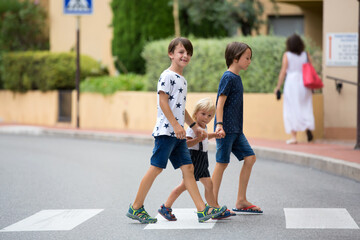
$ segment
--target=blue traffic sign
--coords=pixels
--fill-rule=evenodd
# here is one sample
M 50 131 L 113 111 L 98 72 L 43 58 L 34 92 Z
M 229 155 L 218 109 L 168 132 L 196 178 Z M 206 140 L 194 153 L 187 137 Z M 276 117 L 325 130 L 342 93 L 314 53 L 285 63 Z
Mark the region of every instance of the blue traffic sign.
M 89 15 L 93 13 L 93 1 L 91 0 L 64 0 L 64 14 L 77 15 Z

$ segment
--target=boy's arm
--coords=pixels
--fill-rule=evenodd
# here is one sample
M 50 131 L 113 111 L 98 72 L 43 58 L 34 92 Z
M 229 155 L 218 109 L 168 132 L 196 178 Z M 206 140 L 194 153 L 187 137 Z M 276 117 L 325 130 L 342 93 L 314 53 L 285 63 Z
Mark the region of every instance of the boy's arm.
M 186 137 L 186 133 L 183 127 L 179 124 L 175 118 L 171 109 L 168 103 L 168 95 L 162 91 L 160 91 L 159 94 L 159 104 L 161 109 L 165 116 L 166 117 L 173 128 L 177 139 L 185 139 Z
M 206 130 L 205 132 L 198 124 L 195 124 L 192 128 L 192 129 L 197 137 L 201 139 L 205 139 L 207 136 Z M 194 123 L 194 121 L 191 117 L 189 113 L 188 113 L 186 109 L 185 110 L 185 121 L 188 125 L 189 126 Z
M 203 140 L 199 137 L 194 138 L 188 137 L 187 138 L 187 145 L 188 147 L 192 147 L 196 145 L 197 144 Z
M 216 110 L 216 119 L 217 123 L 223 122 L 223 113 L 224 105 L 226 101 L 227 97 L 226 95 L 220 95 L 218 99 Z M 223 125 L 221 124 L 217 124 L 216 127 L 215 133 L 220 137 L 222 138 L 225 137 L 225 133 L 226 134 L 223 128 Z
M 216 138 L 217 136 L 217 134 L 215 133 L 208 133 L 208 139 Z

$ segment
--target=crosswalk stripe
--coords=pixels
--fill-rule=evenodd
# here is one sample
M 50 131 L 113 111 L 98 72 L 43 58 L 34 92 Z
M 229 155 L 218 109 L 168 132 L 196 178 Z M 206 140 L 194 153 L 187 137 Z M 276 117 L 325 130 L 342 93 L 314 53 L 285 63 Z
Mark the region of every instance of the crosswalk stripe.
M 284 208 L 286 223 L 286 228 L 291 229 L 359 229 L 359 227 L 345 208 Z
M 67 209 L 65 210 L 44 210 L 40 211 L 29 217 L 16 223 L 4 228 L 0 232 L 8 232 L 31 231 L 52 231 L 67 230 L 71 230 L 80 224 L 100 213 L 104 209 Z

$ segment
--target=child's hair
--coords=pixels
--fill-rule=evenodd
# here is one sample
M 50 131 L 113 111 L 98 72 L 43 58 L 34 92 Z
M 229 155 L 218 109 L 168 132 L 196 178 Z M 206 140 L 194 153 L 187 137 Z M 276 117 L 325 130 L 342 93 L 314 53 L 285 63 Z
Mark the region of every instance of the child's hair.
M 239 60 L 242 55 L 246 50 L 246 49 L 250 49 L 251 53 L 251 58 L 252 56 L 252 50 L 249 45 L 239 42 L 231 42 L 233 43 L 229 43 L 226 48 L 225 53 L 226 64 L 229 69 L 230 66 L 233 62 L 234 59 Z
M 168 53 L 174 53 L 176 46 L 181 43 L 184 47 L 186 50 L 188 55 L 192 56 L 193 54 L 193 47 L 191 41 L 186 38 L 182 37 L 176 37 L 178 38 L 174 38 L 169 44 L 168 49 Z
M 286 42 L 286 50 L 296 54 L 299 55 L 303 52 L 305 47 L 304 43 L 301 38 L 296 34 L 292 34 L 294 35 L 289 36 Z
M 193 119 L 196 120 L 196 113 L 201 110 L 208 112 L 211 112 L 214 116 L 215 112 L 215 108 L 216 109 L 215 105 L 211 99 L 212 98 L 205 98 L 201 99 L 196 103 L 195 108 L 192 115 Z

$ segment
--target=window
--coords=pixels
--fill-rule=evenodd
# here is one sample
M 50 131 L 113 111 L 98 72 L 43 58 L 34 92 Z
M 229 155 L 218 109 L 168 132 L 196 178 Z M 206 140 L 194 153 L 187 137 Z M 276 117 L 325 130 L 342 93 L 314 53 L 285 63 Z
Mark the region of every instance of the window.
M 268 33 L 271 34 L 275 35 L 288 37 L 294 33 L 296 33 L 300 35 L 304 35 L 304 17 L 302 16 L 269 16 L 268 21 Z

